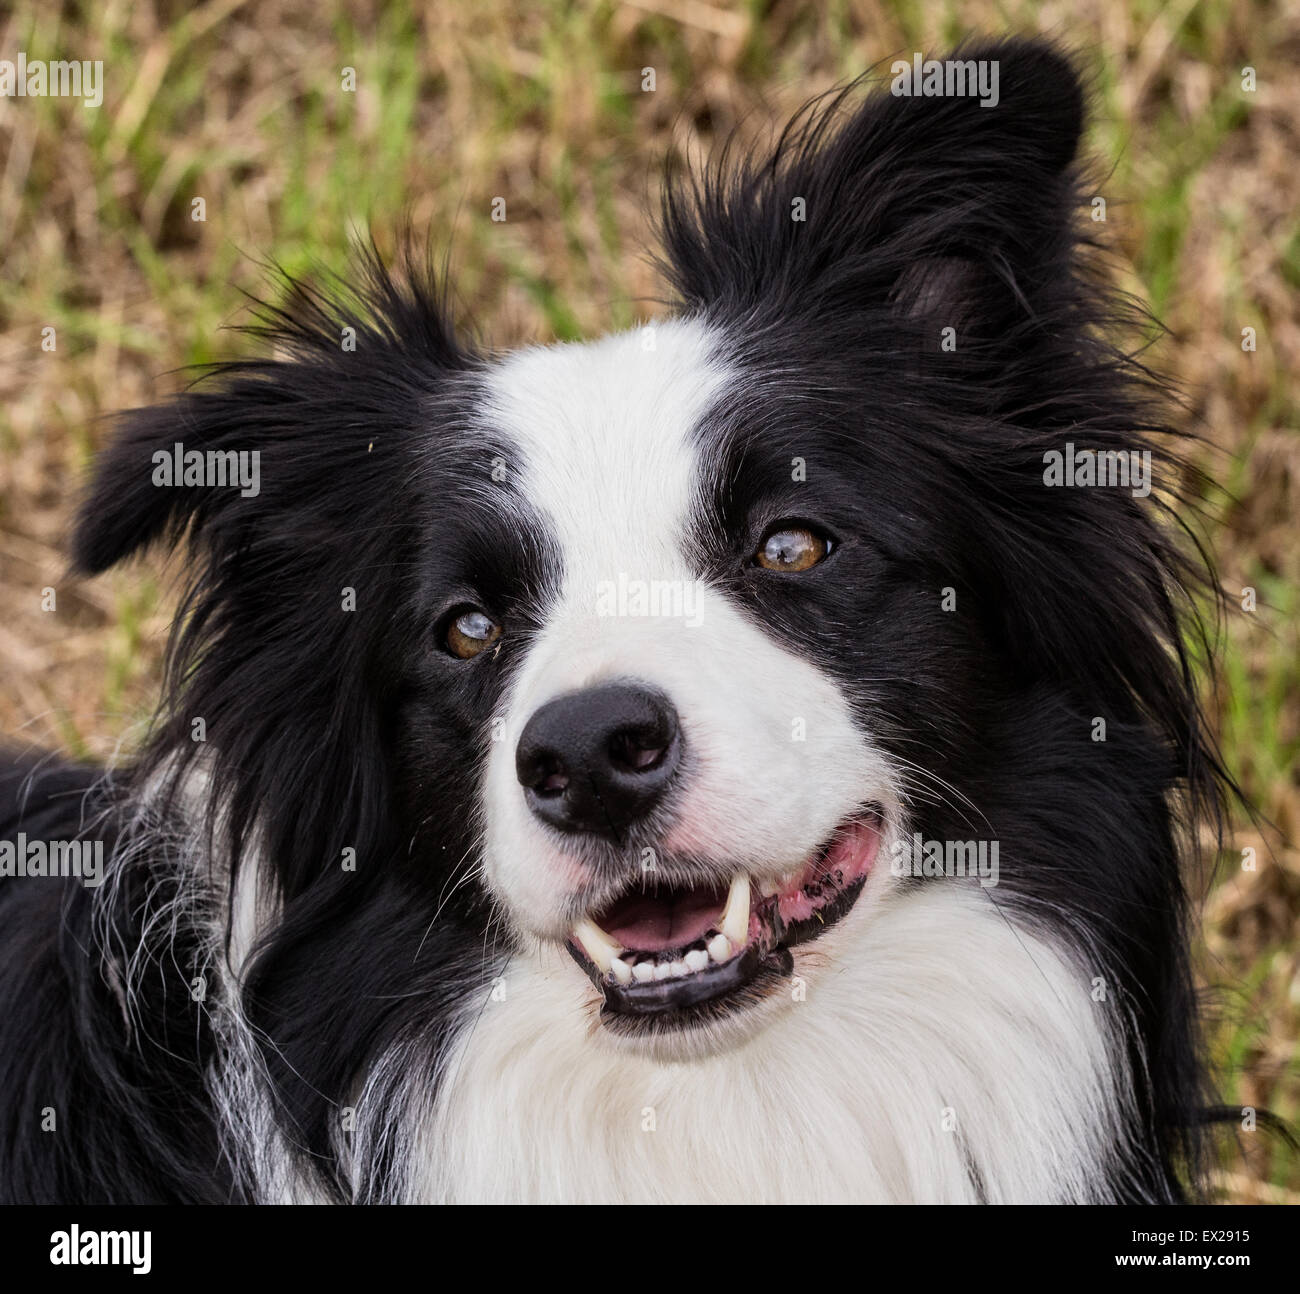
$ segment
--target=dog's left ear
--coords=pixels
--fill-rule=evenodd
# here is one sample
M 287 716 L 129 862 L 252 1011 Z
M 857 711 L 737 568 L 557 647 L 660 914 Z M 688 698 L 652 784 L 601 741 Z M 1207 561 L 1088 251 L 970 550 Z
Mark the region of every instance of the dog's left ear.
M 1084 93 L 1073 62 L 1044 41 L 1016 40 L 962 47 L 943 60 L 901 59 L 891 65 L 891 81 L 850 112 L 855 86 L 804 111 L 787 129 L 772 156 L 758 163 L 733 166 L 727 154 L 701 181 L 667 186 L 662 220 L 667 274 L 688 309 L 709 316 L 762 322 L 765 317 L 807 314 L 830 322 L 884 306 L 903 319 L 926 316 L 960 323 L 977 317 L 990 332 L 1007 321 L 992 316 L 1031 311 L 1035 287 L 1049 278 L 1072 243 L 1073 166 L 1084 120 Z

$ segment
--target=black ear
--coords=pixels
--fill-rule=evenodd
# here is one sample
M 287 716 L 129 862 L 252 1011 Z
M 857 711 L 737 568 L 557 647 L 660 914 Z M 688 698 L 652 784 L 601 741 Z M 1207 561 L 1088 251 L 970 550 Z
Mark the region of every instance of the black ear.
M 135 410 L 121 416 L 113 441 L 96 462 L 92 482 L 80 508 L 72 539 L 72 557 L 75 568 L 85 574 L 97 574 L 160 539 L 173 545 L 190 523 L 215 506 L 238 508 L 240 498 L 254 508 L 257 497 L 243 494 L 235 472 L 235 483 L 217 487 L 205 472 L 190 471 L 191 484 L 186 485 L 185 454 L 200 454 L 206 470 L 209 450 L 223 454 L 212 463 L 257 463 L 260 477 L 260 458 L 252 460 L 253 446 L 239 434 L 238 416 L 228 396 L 188 395 L 159 406 Z M 176 471 L 178 445 L 181 471 Z M 228 452 L 244 456 L 231 460 Z
M 113 440 L 98 460 L 72 536 L 74 568 L 95 574 L 157 541 L 175 545 L 187 533 L 216 552 L 236 550 L 269 525 L 291 530 L 293 513 L 326 512 L 333 500 L 344 517 L 349 492 L 380 468 L 399 430 L 416 424 L 421 407 L 443 388 L 446 374 L 468 362 L 448 325 L 444 292 L 428 263 L 408 251 L 394 276 L 372 245 L 360 251 L 353 282 L 333 281 L 325 292 L 281 276 L 281 304 L 258 304 L 255 323 L 244 330 L 276 348 L 278 358 L 213 365 L 191 390 L 163 404 L 123 414 Z
M 1068 58 L 1042 41 L 1013 40 L 966 46 L 923 66 L 918 87 L 911 58 L 892 64 L 889 79 L 855 107 L 860 85 L 809 106 L 787 129 L 773 154 L 760 162 L 735 164 L 729 151 L 701 181 L 667 185 L 662 218 L 666 272 L 687 308 L 731 317 L 806 311 L 825 318 L 889 302 L 903 315 L 965 310 L 986 300 L 991 285 L 1003 284 L 1003 296 L 1024 298 L 1066 238 L 1074 196 L 1071 172 L 1084 121 L 1084 95 L 1079 75 Z M 931 93 L 935 67 L 955 69 L 942 94 Z

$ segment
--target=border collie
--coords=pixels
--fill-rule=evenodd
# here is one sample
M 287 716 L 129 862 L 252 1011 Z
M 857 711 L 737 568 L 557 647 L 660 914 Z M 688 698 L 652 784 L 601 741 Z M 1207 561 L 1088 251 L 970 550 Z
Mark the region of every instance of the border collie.
M 851 88 L 802 111 L 767 156 L 725 154 L 694 178 L 668 181 L 660 222 L 672 317 L 602 340 L 489 355 L 452 331 L 445 288 L 421 256 L 362 253 L 353 289 L 295 285 L 257 324 L 271 357 L 224 364 L 170 403 L 130 413 L 102 458 L 72 539 L 76 568 L 96 574 L 150 546 L 185 547 L 189 574 L 152 736 L 129 767 L 106 771 L 29 755 L 7 757 L 0 831 L 0 1180 L 7 1198 L 32 1201 L 1162 1202 L 1197 1194 L 1208 1096 L 1189 967 L 1185 869 L 1230 786 L 1203 719 L 1192 670 L 1205 561 L 1178 522 L 1199 482 L 1181 457 L 1170 392 L 1124 340 L 1144 316 L 1109 284 L 1078 154 L 1086 95 L 1070 58 L 1034 40 L 962 48 L 956 59 L 996 65 L 998 97 Z

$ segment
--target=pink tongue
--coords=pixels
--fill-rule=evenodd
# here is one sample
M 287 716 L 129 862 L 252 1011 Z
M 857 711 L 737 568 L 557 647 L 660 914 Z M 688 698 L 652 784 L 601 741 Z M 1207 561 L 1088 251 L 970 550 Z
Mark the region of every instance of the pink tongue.
M 686 891 L 661 889 L 658 893 L 632 893 L 620 899 L 605 913 L 596 917 L 597 924 L 609 935 L 626 948 L 638 951 L 655 951 L 682 946 L 700 938 L 716 925 L 725 905 L 725 891 L 703 886 Z

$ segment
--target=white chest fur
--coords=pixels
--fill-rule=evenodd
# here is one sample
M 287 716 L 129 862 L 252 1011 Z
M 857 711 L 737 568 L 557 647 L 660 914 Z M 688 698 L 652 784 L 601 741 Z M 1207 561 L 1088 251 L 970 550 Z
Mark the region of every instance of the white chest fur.
M 894 896 L 806 975 L 806 1000 L 789 1002 L 769 1026 L 744 1045 L 699 1059 L 668 1062 L 629 1052 L 602 1036 L 580 974 L 560 952 L 517 959 L 506 971 L 503 995 L 486 1003 L 449 1065 L 437 1104 L 419 1131 L 408 1192 L 419 1200 L 575 1202 L 991 1202 L 1095 1199 L 1122 1139 L 1124 1075 L 1115 1069 L 1113 1003 L 1093 1000 L 1091 976 L 1060 951 L 1013 927 L 985 893 L 949 884 Z

